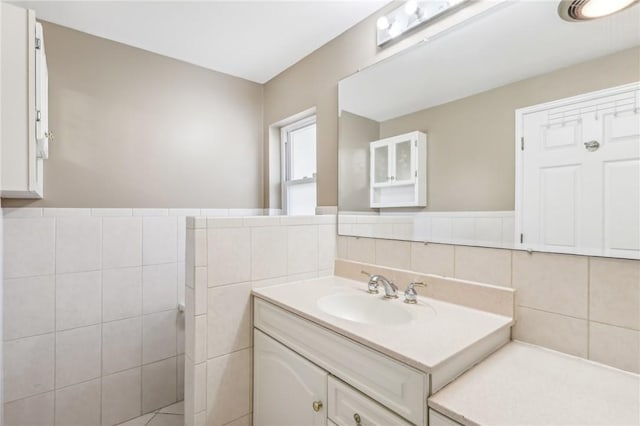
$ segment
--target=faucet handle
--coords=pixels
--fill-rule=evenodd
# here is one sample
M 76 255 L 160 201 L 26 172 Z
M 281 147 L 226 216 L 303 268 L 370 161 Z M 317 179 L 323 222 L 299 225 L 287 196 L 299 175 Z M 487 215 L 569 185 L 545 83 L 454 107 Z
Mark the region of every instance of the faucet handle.
M 368 284 L 368 293 L 373 294 L 377 294 L 379 293 L 378 286 L 378 277 L 377 275 L 373 275 L 366 271 L 362 270 L 361 273 L 365 275 L 368 275 L 369 279 Z
M 425 287 L 427 285 L 423 282 L 411 282 L 408 286 L 404 293 L 405 298 L 404 302 L 410 304 L 416 304 L 417 302 L 417 293 L 414 287 L 416 286 Z

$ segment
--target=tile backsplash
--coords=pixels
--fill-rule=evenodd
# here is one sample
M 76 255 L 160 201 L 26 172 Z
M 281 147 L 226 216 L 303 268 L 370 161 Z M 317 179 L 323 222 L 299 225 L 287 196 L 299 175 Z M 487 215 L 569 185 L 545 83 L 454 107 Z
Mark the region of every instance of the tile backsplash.
M 624 370 L 640 373 L 640 261 L 632 260 L 520 251 L 516 250 L 386 240 L 367 238 L 338 236 L 337 257 L 342 259 L 456 278 L 516 289 L 516 325 L 511 333 L 513 338 L 607 364 Z

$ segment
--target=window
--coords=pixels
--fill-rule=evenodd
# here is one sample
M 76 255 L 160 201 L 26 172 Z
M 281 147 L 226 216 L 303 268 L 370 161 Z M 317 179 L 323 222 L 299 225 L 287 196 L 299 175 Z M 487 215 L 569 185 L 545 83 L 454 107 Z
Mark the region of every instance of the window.
M 296 122 L 281 128 L 281 137 L 283 157 L 282 198 L 283 213 L 287 215 L 314 215 L 316 206 L 316 117 L 312 116 Z

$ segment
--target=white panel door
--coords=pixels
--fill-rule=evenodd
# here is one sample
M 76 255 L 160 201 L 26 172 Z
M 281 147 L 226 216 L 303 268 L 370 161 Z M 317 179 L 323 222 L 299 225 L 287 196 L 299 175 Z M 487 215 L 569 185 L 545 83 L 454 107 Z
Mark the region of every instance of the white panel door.
M 327 422 L 327 373 L 315 365 L 258 330 L 254 330 L 254 403 L 253 422 L 254 426 L 325 426 Z
M 522 153 L 522 188 L 521 231 L 523 235 L 522 247 L 537 250 L 632 258 L 640 258 L 640 92 L 637 88 L 612 95 L 596 92 L 590 100 L 588 95 L 582 96 L 581 100 L 523 114 L 522 123 L 522 135 L 524 139 L 524 149 Z

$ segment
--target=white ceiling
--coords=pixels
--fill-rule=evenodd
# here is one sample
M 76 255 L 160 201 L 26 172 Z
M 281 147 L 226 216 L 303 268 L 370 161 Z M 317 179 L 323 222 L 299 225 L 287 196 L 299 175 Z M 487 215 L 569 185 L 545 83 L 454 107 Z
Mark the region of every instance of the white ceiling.
M 442 36 L 429 40 L 340 81 L 340 109 L 379 121 L 383 121 L 488 90 L 635 46 L 640 45 L 640 4 L 619 13 L 597 20 L 575 23 L 563 21 L 557 14 L 557 1 L 548 0 L 526 1 L 507 1 L 471 21 L 459 25 Z
M 389 2 L 388 0 L 358 0 L 232 1 L 17 1 L 13 3 L 34 9 L 38 18 L 64 26 L 211 69 L 261 83 L 267 81 L 343 32 Z

